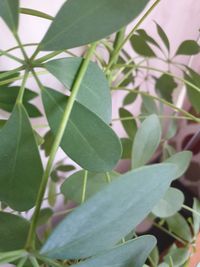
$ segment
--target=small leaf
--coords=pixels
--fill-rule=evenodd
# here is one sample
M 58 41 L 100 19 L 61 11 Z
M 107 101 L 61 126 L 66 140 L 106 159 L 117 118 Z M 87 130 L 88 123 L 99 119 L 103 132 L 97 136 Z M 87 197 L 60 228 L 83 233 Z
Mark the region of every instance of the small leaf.
M 41 210 L 37 221 L 37 226 L 40 226 L 45 224 L 53 214 L 53 210 L 49 208 L 45 208 Z
M 152 157 L 158 147 L 159 144 L 161 139 L 161 128 L 159 120 L 157 116 L 155 115 L 151 115 L 145 119 L 141 125 L 137 132 L 133 143 L 132 154 L 132 167 L 135 168 L 145 165 Z
M 176 55 L 194 55 L 199 53 L 200 52 L 200 48 L 197 42 L 193 40 L 187 40 L 183 42 L 179 47 L 176 53 Z
M 115 247 L 101 254 L 75 265 L 72 266 L 77 267 L 92 267 L 96 266 L 107 267 L 142 267 L 145 262 L 149 254 L 155 245 L 156 244 L 156 240 L 153 236 L 149 236 L 145 235 L 147 236 L 142 236 L 126 243 Z
M 136 99 L 137 98 L 137 94 L 136 94 L 133 92 L 129 92 L 126 96 L 123 101 L 123 102 L 124 107 L 125 105 L 129 105 L 133 103 Z
M 145 7 L 149 0 L 130 0 L 117 1 L 115 0 L 85 0 L 84 2 L 81 0 L 69 0 L 63 4 L 63 5 L 58 13 L 41 43 L 41 50 L 59 50 L 72 48 L 80 46 L 102 39 L 119 30 L 124 26 L 131 22 Z
M 137 35 L 133 35 L 130 40 L 131 42 L 131 44 L 136 53 L 137 53 L 142 56 L 147 57 L 155 57 L 156 55 L 152 49 L 148 44 L 141 36 Z
M 137 125 L 136 122 L 133 117 L 132 113 L 131 113 L 127 110 L 123 108 L 120 108 L 119 111 L 120 116 L 122 125 L 123 125 L 124 129 L 126 132 L 129 138 L 132 140 L 134 139 L 137 129 Z M 129 118 L 128 120 L 124 120 L 122 119 L 127 119 L 125 118 Z
M 71 165 L 60 165 L 56 167 L 56 170 L 59 171 L 63 172 L 67 172 L 75 170 L 75 166 Z
M 68 199 L 73 201 L 77 203 L 77 204 L 81 204 L 82 198 L 84 175 L 85 171 L 82 170 L 73 174 L 62 184 L 61 189 L 62 194 Z M 109 184 L 108 183 L 105 173 L 96 173 L 88 172 L 86 188 L 85 200 L 86 200 L 88 199 Z M 111 172 L 110 174 L 111 180 L 113 180 L 118 176 L 116 172 Z
M 44 138 L 44 142 L 41 146 L 41 149 L 44 150 L 45 156 L 48 157 L 50 153 L 51 149 L 54 139 L 54 137 L 51 131 L 49 131 L 45 134 Z
M 41 253 L 50 258 L 63 259 L 77 259 L 89 257 L 110 248 L 131 231 L 145 218 L 158 201 L 164 194 L 168 188 L 170 183 L 176 172 L 176 166 L 172 164 L 156 164 L 158 165 L 146 166 L 129 172 L 119 177 L 69 214 L 52 233 L 42 248 Z
M 5 166 L 0 169 L 0 199 L 6 203 L 15 210 L 22 211 L 30 209 L 34 206 L 43 171 L 42 165 L 34 134 L 25 109 L 20 105 L 16 105 L 10 118 L 0 132 L 0 166 Z
M 170 51 L 170 44 L 168 38 L 166 34 L 162 28 L 158 23 L 156 23 L 157 31 L 160 37 L 168 51 Z
M 114 131 L 97 116 L 78 102 L 75 102 L 72 112 L 61 143 L 61 148 L 78 164 L 85 169 L 96 172 L 103 172 L 112 170 L 117 163 L 121 156 L 121 145 L 119 140 Z M 52 132 L 56 134 L 58 127 L 63 116 L 64 110 L 67 104 L 68 97 L 51 89 L 45 88 L 42 93 L 42 98 L 46 113 Z
M 141 29 L 137 30 L 137 32 L 141 37 L 143 39 L 148 43 L 155 45 L 156 47 L 160 48 L 160 47 L 156 41 L 149 35 L 147 33 L 144 29 Z
M 15 32 L 17 31 L 18 26 L 19 8 L 19 0 L 1 0 L 0 3 L 0 15 L 4 20 L 12 31 Z
M 90 62 L 89 66 L 84 77 L 82 82 L 80 86 L 79 92 L 77 96 L 77 101 L 99 116 L 104 121 L 109 124 L 111 121 L 111 96 L 108 82 L 104 74 L 101 70 L 96 63 Z M 76 77 L 78 71 L 84 58 L 75 57 L 70 58 L 66 58 L 58 59 L 50 61 L 45 64 L 45 68 L 59 80 L 64 86 L 70 90 Z
M 190 242 L 192 240 L 192 236 L 189 225 L 188 224 L 184 217 L 178 213 L 177 212 L 174 216 L 166 218 L 166 221 L 170 230 L 174 233 L 179 237 L 186 241 Z
M 121 138 L 122 148 L 123 152 L 122 153 L 122 157 L 120 158 L 125 159 L 130 159 L 131 157 L 132 151 L 133 141 L 128 138 Z
M 174 188 L 169 188 L 167 192 L 166 192 L 164 196 L 158 203 L 154 208 L 152 211 L 156 216 L 161 218 L 165 218 L 169 217 L 173 215 L 181 209 L 184 202 L 184 197 L 183 193 L 179 190 Z
M 177 83 L 175 82 L 173 77 L 167 74 L 163 74 L 157 79 L 156 80 L 156 88 L 157 90 L 164 99 L 170 102 L 172 102 L 172 94 L 174 90 L 177 86 Z
M 0 237 L 1 235 L 0 242 L 0 252 L 10 251 L 15 250 L 23 249 L 26 241 L 29 228 L 29 222 L 23 218 L 9 213 L 4 212 L 0 212 Z
M 180 177 L 185 173 L 189 166 L 192 159 L 192 153 L 189 151 L 184 151 L 177 153 L 173 155 L 169 158 L 164 161 L 168 163 L 172 163 L 176 164 L 177 168 L 177 172 L 175 176 L 175 180 L 176 179 Z

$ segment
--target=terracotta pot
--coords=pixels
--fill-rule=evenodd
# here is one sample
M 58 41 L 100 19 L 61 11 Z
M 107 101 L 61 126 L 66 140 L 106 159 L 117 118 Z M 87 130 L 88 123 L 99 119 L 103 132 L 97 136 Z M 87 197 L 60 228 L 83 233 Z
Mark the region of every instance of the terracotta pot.
M 195 245 L 196 250 L 192 256 L 191 257 L 189 261 L 188 267 L 197 267 L 197 266 L 200 262 L 200 232 L 197 238 L 196 245 L 196 247 Z

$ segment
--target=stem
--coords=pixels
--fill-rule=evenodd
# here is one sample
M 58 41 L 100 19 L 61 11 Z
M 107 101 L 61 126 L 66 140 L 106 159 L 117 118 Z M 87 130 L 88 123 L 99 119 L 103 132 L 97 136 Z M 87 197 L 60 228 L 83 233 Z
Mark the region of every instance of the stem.
M 27 261 L 27 257 L 25 257 L 21 258 L 21 259 L 16 266 L 17 267 L 23 267 L 26 261 Z
M 0 81 L 9 76 L 13 74 L 15 74 L 20 71 L 26 69 L 24 68 L 26 67 L 23 66 L 19 67 L 10 71 L 7 71 L 1 74 L 0 75 Z
M 192 213 L 196 214 L 197 215 L 200 217 L 200 213 L 199 212 L 195 210 L 190 207 L 188 207 L 188 206 L 183 204 L 182 207 L 184 209 L 191 212 Z
M 184 120 L 192 120 L 191 118 L 184 116 L 173 116 L 157 115 L 159 118 L 164 119 L 169 119 Z M 112 122 L 119 121 L 126 121 L 133 120 L 133 115 L 132 117 L 128 117 L 118 118 L 112 119 Z M 144 119 L 149 116 L 147 115 L 148 116 L 142 115 L 138 115 L 140 116 L 134 116 L 134 118 Z
M 5 56 L 14 60 L 15 61 L 20 62 L 18 63 L 24 64 L 24 61 L 17 57 L 5 51 L 1 50 L 0 51 L 0 56 Z
M 23 78 L 21 86 L 19 92 L 16 102 L 16 103 L 21 104 L 22 104 L 23 100 L 23 94 L 24 96 L 26 82 L 28 78 L 29 72 L 30 71 L 26 70 Z
M 91 58 L 96 48 L 97 43 L 94 43 L 90 48 L 87 54 L 85 59 L 84 59 L 80 68 L 78 72 L 77 77 L 72 87 L 72 91 L 64 111 L 63 117 L 62 119 L 52 146 L 50 154 L 46 168 L 43 175 L 42 180 L 36 201 L 36 205 L 34 213 L 32 219 L 30 227 L 26 244 L 27 249 L 32 249 L 34 246 L 34 237 L 41 206 L 45 191 L 52 168 L 56 153 L 59 147 L 69 120 L 70 115 L 80 87 L 82 81 L 89 65 L 90 61 Z M 33 70 L 33 73 L 35 77 L 38 83 L 38 79 Z M 43 87 L 39 81 L 39 85 L 43 90 Z
M 28 62 L 29 60 L 28 55 L 27 55 L 22 43 L 21 42 L 21 41 L 17 33 L 14 33 L 14 36 L 16 40 L 23 55 L 24 59 Z
M 84 173 L 83 187 L 82 196 L 81 203 L 84 203 L 85 202 L 86 194 L 87 182 L 88 176 L 88 172 L 86 169 Z
M 111 178 L 109 172 L 106 172 L 106 178 L 108 183 L 111 183 Z
M 40 266 L 36 258 L 32 256 L 29 258 L 29 259 L 33 267 L 40 267 Z
M 115 56 L 116 58 L 121 49 L 125 44 L 132 36 L 133 34 L 143 22 L 147 17 L 159 3 L 162 0 L 156 0 L 152 5 L 145 13 L 142 17 L 138 22 L 127 36 L 121 43 L 118 47 L 113 54 L 112 58 L 109 63 L 107 67 L 107 71 L 111 68 L 115 61 Z

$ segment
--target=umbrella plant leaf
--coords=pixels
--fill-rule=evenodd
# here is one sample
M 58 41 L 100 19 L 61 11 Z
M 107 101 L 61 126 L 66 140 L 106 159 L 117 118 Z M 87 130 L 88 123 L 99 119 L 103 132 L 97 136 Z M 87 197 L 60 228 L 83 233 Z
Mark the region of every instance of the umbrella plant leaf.
M 147 166 L 136 169 L 120 176 L 68 215 L 58 226 L 52 233 L 42 248 L 41 253 L 50 258 L 68 259 L 75 259 L 86 258 L 94 255 L 111 247 L 118 242 L 135 228 L 149 213 L 158 201 L 164 194 L 167 190 L 176 172 L 176 166 L 172 164 L 156 164 L 158 165 Z
M 0 169 L 0 199 L 6 203 L 15 210 L 22 211 L 30 209 L 34 206 L 42 175 L 43 171 L 42 165 L 39 153 L 33 131 L 26 112 L 23 106 L 17 104 L 14 109 L 9 119 L 0 132 L 0 166 L 5 166 Z
M 79 90 L 77 97 L 77 101 L 98 115 L 104 121 L 109 124 L 111 121 L 111 96 L 109 87 L 108 82 L 104 74 L 95 62 L 90 62 L 90 63 L 84 77 Z M 70 58 L 66 58 L 58 59 L 50 61 L 45 64 L 45 68 L 59 80 L 64 86 L 70 90 L 76 77 L 78 71 L 81 65 L 83 58 L 77 57 Z
M 199 53 L 200 51 L 200 47 L 198 43 L 196 41 L 192 40 L 187 40 L 183 42 L 182 42 L 180 46 L 179 46 L 177 50 L 176 55 L 194 55 Z
M 112 170 L 114 168 L 121 156 L 121 144 L 118 138 L 112 129 L 97 116 L 81 104 L 76 101 L 72 111 L 72 112 L 61 143 L 61 147 L 64 151 L 69 156 L 78 164 L 83 168 L 95 172 L 103 172 Z M 54 90 L 47 88 L 43 89 L 42 98 L 46 114 L 52 131 L 55 135 L 63 116 L 64 110 L 67 104 L 68 97 Z
M 124 1 L 116 0 L 83 0 L 68 0 L 63 5 L 58 13 L 41 43 L 41 50 L 59 50 L 72 48 L 87 44 L 102 39 L 119 30 L 130 22 L 139 15 L 149 1 L 150 0 L 122 0 Z
M 127 110 L 123 108 L 120 108 L 119 111 L 121 122 L 129 138 L 132 140 L 134 139 L 137 130 L 137 126 L 136 122 L 133 117 L 133 114 L 131 113 Z M 127 120 L 125 119 L 128 118 Z
M 1 16 L 12 31 L 16 32 L 18 27 L 19 8 L 19 0 L 1 0 L 0 3 L 0 16 Z

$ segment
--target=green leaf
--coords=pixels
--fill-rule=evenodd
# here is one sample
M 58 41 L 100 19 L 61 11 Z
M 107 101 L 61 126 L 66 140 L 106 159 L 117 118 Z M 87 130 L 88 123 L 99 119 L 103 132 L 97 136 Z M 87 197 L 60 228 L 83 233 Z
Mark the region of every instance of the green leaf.
M 10 213 L 0 212 L 0 237 L 1 235 L 0 242 L 0 252 L 10 251 L 15 250 L 22 249 L 24 246 L 26 241 L 29 228 L 29 222 L 23 218 Z
M 168 163 L 172 163 L 176 164 L 177 168 L 177 172 L 175 176 L 175 180 L 176 179 L 182 176 L 188 168 L 192 159 L 192 153 L 189 151 L 184 151 L 177 153 L 173 155 L 169 158 L 164 161 Z
M 142 98 L 142 112 L 145 114 L 149 115 L 154 114 L 158 114 L 158 110 L 154 100 L 151 98 L 147 96 L 143 95 Z
M 122 156 L 121 158 L 124 159 L 129 159 L 131 158 L 132 150 L 133 141 L 128 138 L 121 138 L 122 148 L 123 149 Z
M 84 2 L 81 0 L 67 0 L 61 8 L 50 27 L 47 33 L 41 43 L 41 50 L 59 50 L 72 48 L 87 44 L 101 39 L 119 30 L 124 26 L 131 22 L 133 19 L 139 15 L 149 1 L 147 0 L 126 0 L 122 1 L 110 0 L 85 0 Z
M 137 132 L 133 143 L 132 154 L 132 167 L 135 168 L 145 165 L 152 157 L 156 150 L 160 142 L 161 138 L 161 127 L 160 122 L 157 116 L 155 115 L 151 115 L 145 119 L 141 125 Z
M 117 163 L 121 156 L 121 145 L 119 140 L 114 131 L 97 116 L 81 104 L 76 102 L 73 108 L 68 125 L 67 125 L 61 144 L 61 148 L 78 164 L 85 169 L 96 172 L 103 172 L 112 170 Z M 56 134 L 58 127 L 63 116 L 64 110 L 67 104 L 68 97 L 51 89 L 45 88 L 42 93 L 42 97 L 46 113 L 52 132 Z
M 173 215 L 181 209 L 184 202 L 184 197 L 183 193 L 179 190 L 174 188 L 169 188 L 167 192 L 166 192 L 164 196 L 157 204 L 152 211 L 156 216 L 161 218 L 165 218 L 169 217 Z
M 46 223 L 53 214 L 53 210 L 49 208 L 45 208 L 41 210 L 37 221 L 37 226 L 40 226 Z
M 135 51 L 137 53 L 142 56 L 147 57 L 155 57 L 156 55 L 152 49 L 146 41 L 139 35 L 133 35 L 130 40 L 131 42 L 132 47 Z
M 137 125 L 136 122 L 133 117 L 132 113 L 131 113 L 127 110 L 123 108 L 120 108 L 119 111 L 121 122 L 129 138 L 132 140 L 134 139 L 137 129 Z M 128 120 L 124 120 L 122 119 L 127 119 L 125 118 L 129 118 Z M 130 119 L 131 118 L 133 119 Z
M 192 40 L 187 40 L 185 41 L 181 44 L 177 50 L 176 55 L 194 55 L 199 53 L 200 52 L 200 48 L 198 43 L 196 41 Z
M 167 74 L 163 74 L 157 79 L 156 80 L 156 88 L 157 90 L 164 99 L 170 102 L 172 102 L 172 94 L 174 90 L 177 86 L 177 83 L 175 82 L 173 77 Z
M 104 121 L 109 124 L 111 121 L 111 96 L 108 82 L 104 74 L 101 70 L 96 63 L 90 62 L 90 63 L 80 87 L 77 97 L 77 101 L 98 115 Z M 83 58 L 74 57 L 70 58 L 66 58 L 58 59 L 50 61 L 45 64 L 45 68 L 59 80 L 66 88 L 71 89 L 74 81 L 76 77 L 78 71 L 81 65 Z
M 126 96 L 123 101 L 123 102 L 124 107 L 126 105 L 132 104 L 136 99 L 137 98 L 137 94 L 133 92 L 129 92 Z
M 12 31 L 15 32 L 17 31 L 18 26 L 19 8 L 19 0 L 1 0 L 0 3 L 0 15 L 4 20 Z
M 42 145 L 41 144 L 41 149 L 44 150 L 45 156 L 48 157 L 50 153 L 51 149 L 54 139 L 53 133 L 50 131 L 49 131 L 45 134 L 44 139 L 44 141 Z
M 170 51 L 170 44 L 168 38 L 166 34 L 162 28 L 158 23 L 156 23 L 157 31 L 160 37 L 168 51 Z
M 143 39 L 148 43 L 152 44 L 159 48 L 160 48 L 160 47 L 156 41 L 149 35 L 147 33 L 144 29 L 140 29 L 136 31 L 141 37 Z
M 190 242 L 192 240 L 192 236 L 190 228 L 186 220 L 183 216 L 178 213 L 177 212 L 174 216 L 166 218 L 166 221 L 170 230 L 174 233 L 179 237 L 186 241 Z
M 152 236 L 144 236 L 137 238 L 126 243 L 115 247 L 101 254 L 75 265 L 72 266 L 77 267 L 92 267 L 96 266 L 107 267 L 141 267 L 145 262 L 149 254 L 155 245 L 156 243 L 156 239 Z
M 27 114 L 22 105 L 16 105 L 11 116 L 4 127 L 0 130 L 0 166 L 5 166 L 0 169 L 0 199 L 6 203 L 15 210 L 22 211 L 30 209 L 34 206 L 43 171 L 42 165 L 34 134 L 29 121 Z
M 51 207 L 53 207 L 55 205 L 56 201 L 56 184 L 53 180 L 53 179 L 49 181 L 48 192 L 48 202 Z
M 59 171 L 63 172 L 67 172 L 75 170 L 75 166 L 71 165 L 58 165 L 60 166 L 56 167 L 56 170 Z
M 152 263 L 154 263 L 154 265 L 152 264 L 154 266 L 158 266 L 160 257 L 159 255 L 159 251 L 157 246 L 156 245 L 149 256 L 151 259 Z
M 170 250 L 168 254 L 164 257 L 164 260 L 170 265 L 168 266 L 172 266 L 172 262 L 173 263 L 173 267 L 180 267 L 184 266 L 184 262 L 185 264 L 188 259 L 189 259 L 190 255 L 190 251 L 188 247 L 184 248 L 179 248 L 175 245 L 173 245 Z
M 84 175 L 85 171 L 82 170 L 73 174 L 62 184 L 61 189 L 62 194 L 67 198 L 65 199 L 69 199 L 77 203 L 77 204 L 81 204 L 82 198 L 83 187 L 84 179 Z M 108 185 L 108 182 L 105 173 L 96 173 L 88 172 L 88 174 L 86 188 L 85 200 L 89 199 L 90 197 L 94 195 Z M 111 180 L 115 179 L 118 175 L 114 172 L 110 173 Z
M 6 81 L 10 79 L 13 80 L 11 79 L 18 78 L 20 74 L 19 72 L 15 72 L 17 73 L 13 73 L 5 77 L 1 78 L 0 77 L 0 82 L 2 82 L 6 80 Z M 7 74 L 7 71 L 0 71 L 0 76 L 4 74 Z M 10 82 L 6 83 L 7 86 L 11 84 L 13 82 L 8 83 Z M 4 88 L 4 85 L 0 85 L 1 88 L 3 86 Z
M 193 212 L 193 225 L 194 235 L 197 236 L 199 232 L 200 228 L 200 215 L 196 214 L 197 213 Z M 194 198 L 193 206 L 193 210 L 199 213 L 200 214 L 200 201 L 198 199 Z
M 53 20 L 55 18 L 45 13 L 34 9 L 24 8 L 20 8 L 20 13 L 28 15 L 34 16 L 45 19 L 49 20 Z
M 200 91 L 195 90 L 194 88 L 187 84 L 187 91 L 189 99 L 192 105 L 197 112 L 200 113 Z M 189 82 L 193 84 L 199 88 L 200 88 L 200 75 L 198 73 L 191 69 L 189 69 L 189 75 L 185 73 L 185 79 Z
M 111 247 L 136 227 L 148 214 L 158 201 L 164 194 L 168 188 L 171 181 L 176 171 L 176 166 L 172 164 L 156 164 L 158 165 L 146 166 L 129 172 L 119 177 L 92 197 L 82 205 L 77 208 L 66 217 L 53 232 L 42 248 L 41 253 L 51 258 L 64 259 L 68 258 L 73 259 L 87 258 Z

